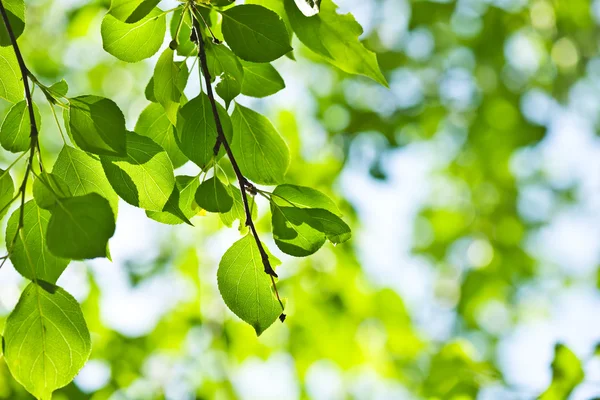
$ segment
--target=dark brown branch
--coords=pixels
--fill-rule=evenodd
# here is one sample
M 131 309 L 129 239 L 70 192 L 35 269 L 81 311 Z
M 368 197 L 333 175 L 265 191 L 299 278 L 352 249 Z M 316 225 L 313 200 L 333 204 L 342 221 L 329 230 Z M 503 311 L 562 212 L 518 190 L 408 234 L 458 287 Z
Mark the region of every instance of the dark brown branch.
M 24 219 L 24 208 L 26 188 L 29 175 L 31 171 L 36 149 L 38 148 L 38 130 L 33 107 L 33 102 L 28 80 L 29 72 L 26 66 L 21 53 L 13 30 L 11 25 L 5 8 L 2 1 L 0 0 L 0 13 L 9 36 L 17 59 L 22 77 L 24 88 L 26 102 L 30 119 L 30 136 L 31 140 L 30 147 L 30 154 L 28 163 L 24 178 L 19 190 L 21 194 L 21 208 L 19 222 L 19 228 L 17 232 L 23 227 Z
M 217 104 L 211 85 L 211 78 L 208 67 L 205 45 L 198 16 L 198 12 L 193 6 L 193 24 L 196 38 L 198 43 L 200 64 L 204 78 L 207 92 L 211 105 L 212 111 L 216 126 L 218 136 L 214 149 L 217 154 L 221 145 L 224 147 L 233 168 L 239 184 L 246 217 L 246 224 L 250 229 L 255 240 L 260 253 L 265 272 L 271 277 L 274 289 L 282 309 L 284 308 L 283 304 L 279 297 L 274 279 L 277 275 L 271 265 L 267 254 L 259 238 L 255 225 L 253 221 L 248 199 L 248 192 L 256 192 L 254 186 L 243 175 L 239 167 L 224 133 L 222 125 L 218 111 Z M 282 313 L 281 321 L 285 320 L 285 315 Z

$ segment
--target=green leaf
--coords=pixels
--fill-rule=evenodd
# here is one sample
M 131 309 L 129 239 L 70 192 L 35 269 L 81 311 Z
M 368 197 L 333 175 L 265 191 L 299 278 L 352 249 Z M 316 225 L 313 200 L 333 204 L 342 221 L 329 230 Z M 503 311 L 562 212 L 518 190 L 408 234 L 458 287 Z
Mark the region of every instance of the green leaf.
M 135 127 L 135 132 L 151 139 L 162 147 L 167 153 L 172 163 L 174 168 L 178 168 L 187 162 L 188 158 L 182 153 L 177 144 L 175 134 L 176 136 L 175 128 L 169 120 L 163 107 L 156 103 L 151 103 L 143 110 L 139 118 Z
M 22 100 L 11 107 L 4 120 L 0 129 L 0 143 L 4 149 L 14 153 L 22 152 L 29 149 L 31 141 L 30 136 L 31 132 L 30 117 L 26 100 Z M 33 103 L 34 114 L 39 132 L 41 126 L 41 117 L 37 105 Z
M 277 318 L 282 310 L 272 290 L 271 278 L 265 273 L 260 254 L 256 243 L 251 235 L 247 235 L 232 245 L 222 257 L 217 273 L 218 285 L 221 295 L 229 309 L 255 329 L 257 336 L 263 333 Z M 270 254 L 268 254 L 270 262 L 273 268 L 282 263 Z
M 195 195 L 195 199 L 197 204 L 206 211 L 220 213 L 228 212 L 233 207 L 233 199 L 227 187 L 215 176 L 213 176 L 202 183 L 198 188 Z
M 283 237 L 282 242 L 288 242 L 294 234 L 286 228 L 300 231 L 301 224 L 306 224 L 311 228 L 323 233 L 334 244 L 342 243 L 350 239 L 351 231 L 348 225 L 340 218 L 342 214 L 333 201 L 326 195 L 312 188 L 285 184 L 279 186 L 274 190 L 271 200 L 272 206 L 277 212 L 273 214 L 273 222 L 274 236 L 276 231 Z M 297 238 L 288 244 L 299 247 L 308 251 L 310 240 L 303 241 L 299 231 Z M 287 211 L 290 206 L 302 209 L 303 213 Z M 311 231 L 308 227 L 303 227 L 307 232 Z M 290 217 L 287 222 L 284 217 Z M 274 223 L 277 216 L 277 225 Z
M 182 88 L 180 91 L 179 82 L 184 79 L 187 83 L 187 78 L 189 74 L 187 67 L 185 63 L 175 63 L 173 60 L 174 52 L 171 48 L 167 47 L 159 58 L 154 71 L 154 94 L 156 99 L 164 108 L 167 116 L 173 125 L 176 125 L 177 115 L 180 105 L 182 94 Z
M 293 34 L 293 30 L 292 30 L 288 20 L 283 1 L 281 0 L 246 0 L 244 4 L 255 4 L 266 8 L 274 12 L 281 18 L 285 25 L 286 29 L 288 33 L 289 41 L 290 45 L 291 45 Z M 285 55 L 293 59 L 293 52 L 290 52 Z
M 230 185 L 228 189 L 233 199 L 233 206 L 228 212 L 219 214 L 222 221 L 226 226 L 231 227 L 236 220 L 239 220 L 239 228 L 240 233 L 245 234 L 249 228 L 246 225 L 246 216 L 243 201 L 241 196 L 241 192 L 237 187 Z M 258 214 L 258 209 L 252 196 L 248 196 L 249 207 L 251 211 L 253 219 L 257 218 Z
M 342 216 L 341 212 L 334 202 L 327 196 L 319 191 L 309 187 L 300 186 L 288 184 L 284 184 L 276 187 L 273 193 L 273 201 L 284 206 L 292 206 L 300 208 L 318 208 L 326 210 L 338 216 Z
M 50 400 L 53 391 L 70 383 L 87 361 L 91 352 L 91 341 L 89 332 L 80 307 L 76 300 L 63 289 L 49 283 L 40 281 L 30 283 L 24 290 L 18 303 L 6 322 L 3 339 L 4 357 L 13 377 L 33 395 L 42 400 Z
M 70 135 L 74 142 L 83 150 L 94 154 L 113 155 L 126 155 L 126 138 L 125 119 L 123 113 L 113 101 L 99 96 L 86 95 L 70 99 L 68 116 L 69 118 L 69 127 Z
M 223 18 L 222 29 L 225 40 L 235 54 L 246 61 L 257 62 L 268 62 L 273 61 L 291 51 L 290 39 L 284 23 L 276 13 L 264 7 L 257 5 L 248 4 L 236 6 L 222 12 Z
M 241 90 L 242 94 L 253 97 L 262 98 L 276 93 L 285 88 L 285 83 L 283 79 L 277 71 L 271 64 L 265 63 L 253 63 L 242 61 L 242 65 L 244 70 L 244 75 Z
M 127 157 L 101 156 L 100 158 L 105 174 L 116 193 L 124 200 L 134 206 L 153 211 L 162 211 L 170 196 L 175 186 L 175 179 L 172 164 L 165 150 L 149 138 L 131 132 L 127 134 Z
M 204 170 L 208 164 L 212 160 L 214 153 L 214 147 L 218 136 L 210 101 L 206 94 L 202 93 L 187 103 L 180 109 L 177 124 L 177 137 L 180 150 L 193 162 Z M 233 130 L 230 118 L 226 111 L 221 105 L 217 104 L 218 112 L 226 138 L 231 141 Z M 225 154 L 223 146 L 221 146 L 218 158 Z
M 68 92 L 68 88 L 69 88 L 67 83 L 64 79 L 51 85 L 49 88 L 52 93 L 59 97 L 65 97 Z
M 3 71 L 0 75 L 0 97 L 12 103 L 16 103 L 24 98 L 24 89 L 18 62 L 12 47 L 0 47 L 0 71 Z
M 99 160 L 92 157 L 86 153 L 77 149 L 65 145 L 59 154 L 52 171 L 52 174 L 63 179 L 68 186 L 70 191 L 73 196 L 80 196 L 92 193 L 96 193 L 107 199 L 111 206 L 115 219 L 118 212 L 118 196 L 112 188 L 104 173 L 102 166 Z
M 348 241 L 351 237 L 351 229 L 341 218 L 327 210 L 316 208 L 306 210 L 312 219 L 311 224 L 314 228 L 324 233 L 329 241 L 334 244 L 340 244 Z
M 24 277 L 31 280 L 40 280 L 55 283 L 70 262 L 68 259 L 55 256 L 48 250 L 46 235 L 51 215 L 49 211 L 39 208 L 35 201 L 31 200 L 24 204 L 24 227 L 16 236 L 20 215 L 20 208 L 14 211 L 8 221 L 5 238 L 7 250 L 15 239 L 14 244 L 10 253 L 10 259 L 15 269 Z
M 123 61 L 130 62 L 137 62 L 150 57 L 158 51 L 163 42 L 166 29 L 166 19 L 162 11 L 155 7 L 150 13 L 141 20 L 134 23 L 125 23 L 110 14 L 106 14 L 101 25 L 101 32 L 103 43 L 103 47 L 107 52 Z
M 5 215 L 12 200 L 14 195 L 14 183 L 10 174 L 7 170 L 0 169 L 0 220 Z
M 149 81 L 145 89 L 145 96 L 147 100 L 156 103 L 158 102 L 155 96 L 154 91 L 154 77 L 152 76 Z
M 267 118 L 248 108 L 237 104 L 231 118 L 235 133 L 231 146 L 234 155 L 244 176 L 258 184 L 271 185 L 282 183 L 290 162 L 289 150 L 286 143 Z
M 25 23 L 25 5 L 24 0 L 2 0 L 11 28 L 15 38 L 19 38 L 24 31 Z M 11 39 L 2 18 L 0 18 L 0 46 L 11 46 Z
M 305 210 L 300 208 L 280 206 L 271 202 L 273 236 L 276 244 L 284 253 L 297 257 L 305 257 L 314 253 L 320 249 L 325 242 L 326 238 L 325 234 L 315 227 L 311 215 Z
M 311 50 L 324 58 L 333 65 L 348 73 L 364 75 L 371 78 L 382 85 L 387 86 L 387 82 L 381 71 L 375 54 L 363 46 L 358 37 L 364 32 L 351 14 L 340 15 L 337 11 L 337 6 L 330 0 L 322 0 L 320 13 L 311 17 L 305 17 L 292 0 L 284 0 L 286 10 L 291 26 L 301 42 Z
M 79 260 L 100 257 L 106 257 L 108 241 L 113 235 L 115 230 L 115 217 L 108 201 L 97 193 L 92 193 L 80 196 L 63 199 L 57 203 L 52 212 L 47 231 L 47 245 L 50 251 L 57 256 Z
M 567 399 L 574 389 L 578 385 L 583 381 L 585 375 L 581 361 L 569 348 L 562 344 L 555 345 L 555 352 L 554 359 L 552 363 L 552 382 L 548 388 L 539 398 L 541 400 L 556 400 Z
M 160 1 L 161 0 L 112 0 L 110 10 L 109 8 L 109 13 L 116 18 L 121 21 L 129 23 L 133 23 L 137 22 L 149 14 Z
M 232 100 L 240 94 L 244 75 L 244 71 L 239 59 L 233 52 L 225 46 L 208 43 L 206 52 L 209 71 L 212 78 L 220 77 L 220 81 L 216 87 L 216 92 L 225 102 L 227 109 Z
M 176 176 L 176 185 L 162 212 L 146 211 L 148 217 L 158 222 L 171 225 L 185 223 L 192 224 L 188 221 L 199 212 L 200 208 L 195 200 L 195 194 L 200 184 L 198 177 L 184 176 Z
M 39 176 L 33 183 L 33 195 L 37 205 L 41 208 L 50 210 L 55 206 L 57 201 L 64 198 L 72 196 L 68 185 L 62 178 L 57 175 L 43 172 Z

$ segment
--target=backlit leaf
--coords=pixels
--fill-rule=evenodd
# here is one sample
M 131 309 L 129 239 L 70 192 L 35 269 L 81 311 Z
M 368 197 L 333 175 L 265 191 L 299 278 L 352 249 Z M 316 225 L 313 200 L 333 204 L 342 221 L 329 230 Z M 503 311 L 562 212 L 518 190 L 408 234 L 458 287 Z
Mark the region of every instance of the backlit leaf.
M 167 153 L 173 164 L 174 169 L 182 166 L 188 159 L 180 150 L 176 142 L 175 135 L 176 135 L 175 128 L 169 120 L 163 107 L 159 104 L 155 103 L 151 103 L 143 110 L 135 126 L 135 132 L 140 135 L 148 137 L 161 146 Z
M 235 243 L 224 254 L 219 265 L 217 276 L 220 293 L 228 307 L 240 318 L 252 326 L 258 336 L 275 321 L 282 311 L 280 306 L 273 292 L 270 277 L 264 272 L 264 268 L 257 245 L 253 238 L 250 234 Z M 269 253 L 270 264 L 274 267 L 282 263 Z
M 49 211 L 39 208 L 34 200 L 29 200 L 24 207 L 24 226 L 21 232 L 16 236 L 20 215 L 20 209 L 15 210 L 9 219 L 7 226 L 5 239 L 7 249 L 15 240 L 10 252 L 10 259 L 15 269 L 23 276 L 31 280 L 43 280 L 51 283 L 55 283 L 71 260 L 58 257 L 51 253 L 47 246 L 46 234 L 51 216 Z
M 31 129 L 29 112 L 26 100 L 22 100 L 11 107 L 4 120 L 0 129 L 0 143 L 3 148 L 14 153 L 22 152 L 29 149 L 31 141 Z M 41 117 L 37 105 L 33 102 L 33 108 L 38 130 L 39 131 L 41 127 Z
M 283 182 L 290 160 L 289 150 L 286 143 L 267 118 L 248 108 L 237 104 L 231 118 L 235 134 L 231 143 L 232 150 L 241 170 L 246 177 L 255 183 L 267 185 L 274 185 Z
M 123 200 L 134 206 L 153 211 L 162 211 L 170 196 L 175 186 L 175 179 L 172 164 L 165 150 L 149 138 L 130 132 L 127 136 L 127 157 L 101 156 L 100 158 L 105 174 L 114 190 Z
M 292 50 L 289 41 L 289 36 L 284 23 L 276 13 L 259 5 L 248 4 L 236 6 L 222 12 L 223 18 L 222 30 L 225 40 L 235 54 L 246 61 L 257 62 L 267 62 L 274 61 Z
M 47 231 L 47 245 L 51 252 L 57 256 L 79 260 L 100 257 L 106 257 L 108 241 L 113 235 L 115 230 L 115 217 L 108 201 L 97 193 L 91 193 L 86 195 L 66 198 L 58 202 L 52 212 Z
M 363 31 L 361 27 L 351 14 L 340 15 L 337 11 L 337 7 L 332 0 L 322 0 L 319 14 L 309 17 L 303 15 L 293 0 L 284 0 L 287 14 L 291 25 L 295 33 L 303 44 L 335 66 L 348 73 L 364 75 L 387 87 L 387 82 L 380 69 L 375 53 L 369 50 L 358 40 Z
M 212 159 L 214 154 L 214 147 L 218 136 L 215 122 L 209 98 L 206 94 L 202 93 L 199 96 L 191 100 L 180 109 L 177 125 L 177 132 L 179 148 L 189 159 L 201 168 L 204 169 Z M 231 141 L 233 130 L 230 118 L 226 111 L 221 105 L 217 105 L 218 112 L 226 138 Z M 225 152 L 222 146 L 221 146 L 219 159 Z
M 69 120 L 69 130 L 71 137 L 78 147 L 85 151 L 96 154 L 113 155 L 126 155 L 125 120 L 124 115 L 116 104 L 111 100 L 97 96 L 86 95 L 70 99 L 68 116 Z
M 91 341 L 89 332 L 80 307 L 76 300 L 63 289 L 46 282 L 41 281 L 30 283 L 23 292 L 16 307 L 7 319 L 3 339 L 4 358 L 14 378 L 36 397 L 42 400 L 50 400 L 53 391 L 70 383 L 89 358 L 91 351 Z
M 134 23 L 126 23 L 116 18 L 111 14 L 106 14 L 102 22 L 101 31 L 103 47 L 107 52 L 123 61 L 130 62 L 137 62 L 152 56 L 158 51 L 163 41 L 166 29 L 166 19 L 161 10 L 155 7 L 149 14 L 142 19 Z

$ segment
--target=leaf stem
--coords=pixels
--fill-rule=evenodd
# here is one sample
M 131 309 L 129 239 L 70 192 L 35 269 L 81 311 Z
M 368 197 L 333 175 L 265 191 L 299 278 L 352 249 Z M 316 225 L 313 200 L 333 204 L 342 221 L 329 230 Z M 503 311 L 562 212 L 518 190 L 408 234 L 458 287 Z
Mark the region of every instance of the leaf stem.
M 255 186 L 247 180 L 242 173 L 224 133 L 217 107 L 217 103 L 214 94 L 212 90 L 210 74 L 206 57 L 206 51 L 197 10 L 194 4 L 192 4 L 193 14 L 193 25 L 196 36 L 198 48 L 198 55 L 206 86 L 207 94 L 211 104 L 212 111 L 216 126 L 218 136 L 215 151 L 219 151 L 219 144 L 224 147 L 233 168 L 239 184 L 246 217 L 246 224 L 250 229 L 257 245 L 265 271 L 271 278 L 277 298 L 283 311 L 284 307 L 277 290 L 274 278 L 278 277 L 271 265 L 268 256 L 260 239 L 253 221 L 248 199 L 248 191 L 256 193 Z M 285 314 L 282 314 L 281 320 L 285 320 Z

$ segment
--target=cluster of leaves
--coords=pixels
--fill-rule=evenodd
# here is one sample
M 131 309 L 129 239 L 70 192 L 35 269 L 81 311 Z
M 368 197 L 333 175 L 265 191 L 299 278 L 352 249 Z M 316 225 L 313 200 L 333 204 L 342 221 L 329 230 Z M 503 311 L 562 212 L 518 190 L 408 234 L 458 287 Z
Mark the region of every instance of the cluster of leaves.
M 0 0 L 3 17 L 0 32 L 0 96 L 13 104 L 0 128 L 0 144 L 7 151 L 21 154 L 7 170 L 0 170 L 0 218 L 19 200 L 21 205 L 9 217 L 6 234 L 7 257 L 19 273 L 31 281 L 7 321 L 2 339 L 4 356 L 14 378 L 39 399 L 50 399 L 53 391 L 70 383 L 91 353 L 90 335 L 78 302 L 55 283 L 71 261 L 110 256 L 109 240 L 114 234 L 119 199 L 145 210 L 148 217 L 164 224 L 186 224 L 202 210 L 218 214 L 228 227 L 239 220 L 239 230 L 244 236 L 225 253 L 218 268 L 218 287 L 227 306 L 260 334 L 282 315 L 284 305 L 276 289 L 274 267 L 280 263 L 260 240 L 253 221 L 257 212 L 253 196 L 263 196 L 270 202 L 273 239 L 282 252 L 301 258 L 315 253 L 327 241 L 336 244 L 349 240 L 351 233 L 335 203 L 324 194 L 312 188 L 284 183 L 291 156 L 284 140 L 266 117 L 233 101 L 239 94 L 262 98 L 285 88 L 284 80 L 270 63 L 283 56 L 293 57 L 291 39 L 294 33 L 304 45 L 333 65 L 349 73 L 362 74 L 386 85 L 375 56 L 357 40 L 362 30 L 351 15 L 339 15 L 333 1 L 253 0 L 237 6 L 226 0 L 186 1 L 176 8 L 165 12 L 157 7 L 158 1 L 114 0 L 100 27 L 105 51 L 126 62 L 138 62 L 154 55 L 161 48 L 167 28 L 166 15 L 173 13 L 170 29 L 171 44 L 160 55 L 145 94 L 150 103 L 138 119 L 134 132 L 127 131 L 123 113 L 112 100 L 94 95 L 68 97 L 68 85 L 64 80 L 47 87 L 27 70 L 16 41 L 25 28 L 25 6 L 23 0 Z M 29 81 L 43 92 L 60 131 L 61 127 L 55 108 L 62 109 L 65 129 L 64 145 L 50 172 L 43 165 L 38 137 L 42 125 L 29 89 Z M 190 74 L 187 58 L 193 58 L 205 82 L 205 92 L 188 101 L 184 92 Z M 16 187 L 9 170 L 24 157 L 28 164 L 21 184 Z M 190 160 L 202 170 L 197 176 L 175 175 L 175 170 Z M 28 179 L 31 174 L 33 199 L 28 200 Z M 226 155 L 232 168 L 224 168 L 221 158 Z M 276 186 L 271 192 L 255 185 Z M 212 85 L 225 106 L 215 99 Z

